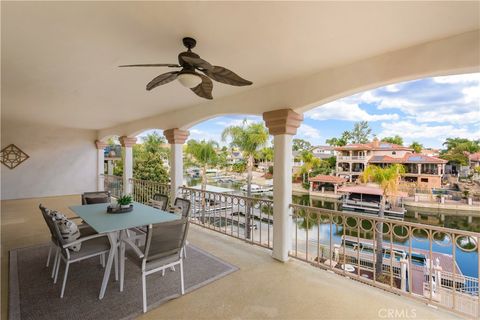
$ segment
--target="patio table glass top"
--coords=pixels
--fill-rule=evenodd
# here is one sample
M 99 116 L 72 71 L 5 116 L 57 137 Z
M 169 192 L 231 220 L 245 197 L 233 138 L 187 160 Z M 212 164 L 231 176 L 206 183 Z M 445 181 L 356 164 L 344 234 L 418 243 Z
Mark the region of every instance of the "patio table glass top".
M 71 206 L 69 208 L 99 233 L 106 233 L 153 224 L 161 223 L 180 219 L 182 216 L 154 208 L 140 203 L 134 202 L 133 205 L 133 211 L 125 213 L 116 213 L 118 214 L 107 213 L 108 203 L 85 205 Z

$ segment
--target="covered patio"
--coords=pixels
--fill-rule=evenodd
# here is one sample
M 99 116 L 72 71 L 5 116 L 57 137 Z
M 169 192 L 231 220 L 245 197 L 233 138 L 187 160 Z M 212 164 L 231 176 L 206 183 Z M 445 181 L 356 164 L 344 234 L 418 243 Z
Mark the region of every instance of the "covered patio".
M 109 191 L 115 196 L 131 194 L 137 203 L 146 203 L 153 194 L 141 195 L 135 190 L 147 184 L 154 192 L 168 195 L 171 201 L 178 197 L 191 200 L 189 243 L 237 267 L 238 271 L 148 312 L 144 317 L 149 318 L 384 318 L 393 312 L 415 313 L 417 318 L 434 319 L 454 317 L 449 311 L 472 317 L 478 316 L 478 275 L 473 281 L 476 294 L 456 291 L 457 274 L 449 275 L 454 283 L 440 294 L 442 283 L 432 263 L 424 281 L 425 294 L 417 299 L 403 287 L 394 287 L 394 277 L 407 279 L 396 261 L 384 262 L 390 276 L 390 284 L 371 282 L 366 286 L 360 276 L 360 259 L 335 250 L 331 240 L 329 246 L 309 238 L 308 225 L 327 220 L 346 229 L 348 218 L 357 220 L 356 229 L 364 218 L 292 204 L 292 138 L 302 124 L 304 112 L 336 99 L 383 85 L 430 76 L 480 72 L 480 18 L 478 2 L 384 3 L 200 3 L 196 2 L 160 3 L 26 3 L 2 2 L 2 149 L 12 144 L 25 155 L 14 169 L 2 166 L 1 178 L 2 242 L 2 318 L 8 314 L 9 249 L 48 243 L 49 236 L 37 207 L 41 203 L 71 216 L 70 206 L 80 205 L 80 194 L 90 191 Z M 183 149 L 193 125 L 222 114 L 261 115 L 274 143 L 274 167 L 273 200 L 256 199 L 184 187 Z M 212 100 L 203 99 L 175 81 L 146 93 L 144 84 L 165 71 L 159 68 L 119 69 L 120 64 L 174 62 L 182 49 L 181 40 L 187 36 L 195 37 L 198 42 L 194 50 L 210 61 L 230 67 L 253 82 L 252 86 L 232 87 L 215 81 Z M 170 146 L 170 184 L 133 180 L 133 149 L 139 133 L 149 129 L 161 129 Z M 105 172 L 105 151 L 109 137 L 118 136 L 122 147 L 123 177 L 114 177 Z M 333 273 L 311 267 L 335 258 L 358 265 L 358 276 L 324 267 Z M 475 241 L 475 250 L 480 251 L 478 234 L 424 227 L 432 242 L 435 231 Z M 399 223 L 409 236 L 422 225 Z M 306 236 L 297 234 L 299 225 L 307 225 Z M 383 223 L 394 223 L 372 218 L 370 224 Z M 438 310 L 427 307 L 426 303 L 445 308 Z M 257 228 L 247 229 L 249 218 Z

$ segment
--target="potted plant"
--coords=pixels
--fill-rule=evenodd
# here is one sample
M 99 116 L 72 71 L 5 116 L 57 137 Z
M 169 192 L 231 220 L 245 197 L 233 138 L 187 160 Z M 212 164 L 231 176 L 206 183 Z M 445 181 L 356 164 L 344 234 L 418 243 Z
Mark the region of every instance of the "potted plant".
M 131 195 L 123 195 L 117 199 L 117 204 L 122 208 L 129 208 L 131 203 L 133 202 L 132 197 Z

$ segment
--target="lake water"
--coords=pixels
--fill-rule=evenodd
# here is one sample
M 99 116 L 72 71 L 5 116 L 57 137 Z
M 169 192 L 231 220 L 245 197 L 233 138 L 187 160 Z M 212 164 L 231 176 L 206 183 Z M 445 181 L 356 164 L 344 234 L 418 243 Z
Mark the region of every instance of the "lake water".
M 470 231 L 480 233 L 480 214 L 475 212 L 448 211 L 442 212 L 432 209 L 427 209 L 424 208 L 416 210 L 408 209 L 403 220 L 405 221 L 460 230 Z M 469 252 L 456 248 L 455 254 L 457 263 L 463 274 L 473 277 L 478 277 L 478 252 Z M 321 208 L 342 211 L 341 202 L 328 199 L 311 198 L 307 195 L 298 196 L 293 194 L 292 203 Z M 417 238 L 409 240 L 402 240 L 398 239 L 393 242 L 408 247 L 412 240 L 412 248 L 428 250 L 430 245 L 424 234 L 418 234 Z M 325 240 L 324 244 L 328 243 L 330 234 L 330 224 L 322 224 L 318 226 L 314 223 L 310 223 L 308 233 L 315 236 L 315 240 L 318 231 L 320 235 L 320 241 Z M 447 238 L 435 240 L 432 244 L 432 250 L 438 252 L 452 255 L 452 242 Z M 222 183 L 209 183 L 209 184 L 232 189 L 237 190 L 238 194 L 244 195 L 240 190 L 242 184 Z M 332 232 L 334 243 L 340 244 L 343 230 L 337 226 Z M 306 223 L 297 223 L 298 231 L 300 237 L 305 237 Z M 197 181 L 191 181 L 190 185 L 194 185 L 198 183 Z M 273 198 L 270 196 L 263 196 L 266 198 Z M 309 243 L 313 239 L 309 237 Z

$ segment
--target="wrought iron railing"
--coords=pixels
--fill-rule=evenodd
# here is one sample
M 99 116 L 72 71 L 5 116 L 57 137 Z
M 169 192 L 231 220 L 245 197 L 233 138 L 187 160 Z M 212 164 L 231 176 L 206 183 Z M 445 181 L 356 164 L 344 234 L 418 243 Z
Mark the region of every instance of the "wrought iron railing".
M 190 214 L 191 222 L 216 231 L 268 248 L 272 248 L 273 244 L 273 201 L 266 199 L 242 196 L 225 193 L 219 193 L 184 187 L 179 187 L 178 196 L 191 200 L 191 212 Z
M 123 180 L 121 176 L 107 175 L 103 175 L 104 181 L 104 190 L 106 191 L 110 191 L 111 195 L 114 197 L 120 197 L 123 193 Z
M 478 317 L 480 302 L 479 292 L 480 254 L 480 234 L 476 233 L 376 217 L 291 204 L 293 224 L 293 239 L 291 256 L 310 263 L 314 265 L 399 294 L 410 296 L 470 317 Z M 382 258 L 381 269 L 379 267 L 378 258 Z M 462 268 L 468 270 L 465 274 Z
M 131 188 L 132 192 L 132 196 L 134 201 L 146 204 L 152 199 L 155 194 L 159 194 L 166 195 L 170 198 L 171 188 L 170 184 L 162 183 L 153 181 L 136 179 L 130 179 Z

